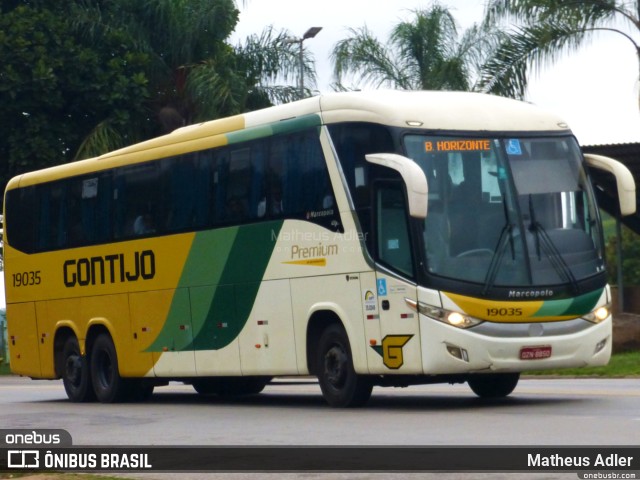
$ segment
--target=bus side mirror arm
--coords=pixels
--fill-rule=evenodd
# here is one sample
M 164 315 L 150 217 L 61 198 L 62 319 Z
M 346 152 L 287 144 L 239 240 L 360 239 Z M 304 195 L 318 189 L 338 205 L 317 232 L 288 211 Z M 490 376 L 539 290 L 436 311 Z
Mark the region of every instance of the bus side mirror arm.
M 422 219 L 426 218 L 428 202 L 428 186 L 426 177 L 423 170 L 413 161 L 406 157 L 397 154 L 383 153 L 369 154 L 365 156 L 366 160 L 371 163 L 383 166 L 399 172 L 407 188 L 409 212 L 411 217 Z
M 620 162 L 611 158 L 599 155 L 591 154 L 585 154 L 584 157 L 588 166 L 611 173 L 615 176 L 617 186 L 620 211 L 622 216 L 630 215 L 636 212 L 636 195 L 635 182 L 633 176 L 627 167 Z

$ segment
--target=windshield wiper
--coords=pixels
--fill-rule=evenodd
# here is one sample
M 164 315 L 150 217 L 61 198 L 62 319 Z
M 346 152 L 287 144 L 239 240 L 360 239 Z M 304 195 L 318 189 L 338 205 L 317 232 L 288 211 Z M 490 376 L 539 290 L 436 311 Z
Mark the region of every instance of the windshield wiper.
M 532 195 L 529 193 L 529 210 L 531 222 L 528 230 L 534 234 L 536 242 L 536 254 L 541 261 L 541 250 L 546 255 L 557 274 L 566 282 L 570 284 L 574 293 L 578 293 L 578 283 L 570 268 L 567 264 L 544 228 L 537 220 L 535 216 L 535 212 L 533 206 Z
M 509 213 L 505 196 L 503 193 L 502 198 L 502 202 L 506 223 L 503 227 L 490 263 L 485 280 L 482 295 L 485 296 L 494 283 L 503 257 L 508 240 L 511 248 L 512 260 L 515 260 L 515 253 L 513 233 L 514 225 L 509 222 Z
M 515 254 L 513 234 L 513 224 L 507 222 L 502 229 L 499 239 L 486 275 L 482 295 L 486 296 L 490 288 L 493 286 L 499 270 L 500 265 L 504 256 L 507 244 L 510 244 L 511 248 L 512 260 L 515 260 Z

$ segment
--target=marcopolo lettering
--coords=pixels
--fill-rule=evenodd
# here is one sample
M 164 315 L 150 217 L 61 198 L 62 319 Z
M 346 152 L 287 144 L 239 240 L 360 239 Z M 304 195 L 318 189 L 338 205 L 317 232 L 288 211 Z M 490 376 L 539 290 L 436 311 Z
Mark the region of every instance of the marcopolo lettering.
M 132 255 L 116 254 L 66 260 L 63 265 L 63 277 L 65 286 L 68 287 L 111 284 L 116 283 L 132 282 L 140 280 L 148 280 L 154 278 L 156 270 L 155 263 L 155 256 L 153 250 L 145 250 L 140 252 L 136 252 Z

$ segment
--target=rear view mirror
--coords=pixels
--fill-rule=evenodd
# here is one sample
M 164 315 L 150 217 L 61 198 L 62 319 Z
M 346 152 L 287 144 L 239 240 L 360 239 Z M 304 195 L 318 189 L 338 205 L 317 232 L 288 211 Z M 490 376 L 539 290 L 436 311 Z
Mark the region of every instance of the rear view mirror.
M 408 198 L 409 213 L 411 217 L 423 219 L 426 218 L 428 203 L 428 185 L 426 177 L 422 169 L 412 160 L 408 158 L 397 154 L 383 153 L 367 154 L 365 157 L 368 162 L 390 168 L 400 173 L 406 186 Z

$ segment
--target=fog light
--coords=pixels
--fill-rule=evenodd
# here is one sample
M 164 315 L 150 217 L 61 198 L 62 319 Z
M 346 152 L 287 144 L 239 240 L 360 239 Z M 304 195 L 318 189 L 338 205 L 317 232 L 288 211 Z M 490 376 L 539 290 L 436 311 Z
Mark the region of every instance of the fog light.
M 603 350 L 607 343 L 607 338 L 604 339 L 597 343 L 594 352 L 594 354 L 596 354 L 602 350 Z
M 464 349 L 456 346 L 450 345 L 446 345 L 446 348 L 449 354 L 456 358 L 464 361 L 467 362 L 469 361 L 467 351 Z

